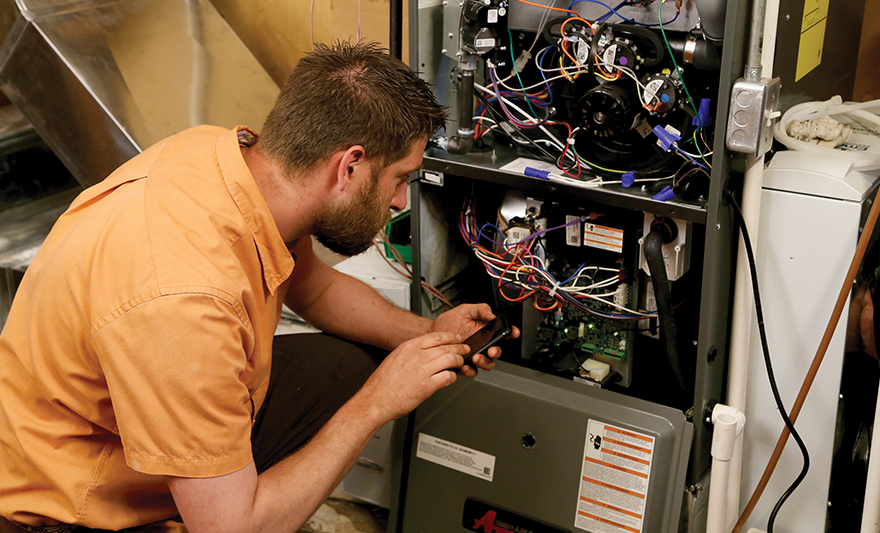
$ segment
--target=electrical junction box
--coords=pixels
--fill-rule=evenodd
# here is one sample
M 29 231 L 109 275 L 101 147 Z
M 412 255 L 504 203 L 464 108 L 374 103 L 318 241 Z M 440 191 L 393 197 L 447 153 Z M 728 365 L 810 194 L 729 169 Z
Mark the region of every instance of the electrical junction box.
M 746 153 L 759 157 L 768 151 L 772 145 L 773 136 L 772 132 L 774 120 L 778 117 L 779 98 L 781 87 L 781 79 L 762 79 L 753 81 L 741 78 L 735 82 L 732 90 L 728 121 L 727 144 L 728 149 L 735 152 Z

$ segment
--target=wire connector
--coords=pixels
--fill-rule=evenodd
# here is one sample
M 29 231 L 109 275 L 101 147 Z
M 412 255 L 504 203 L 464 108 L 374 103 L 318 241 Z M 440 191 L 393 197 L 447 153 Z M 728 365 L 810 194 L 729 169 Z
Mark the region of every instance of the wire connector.
M 653 128 L 653 133 L 657 136 L 660 141 L 660 145 L 663 150 L 668 152 L 675 143 L 682 138 L 678 135 L 670 132 L 658 125 Z
M 666 186 L 658 193 L 652 197 L 653 200 L 662 201 L 667 201 L 672 199 L 676 196 L 674 192 L 670 186 Z
M 698 114 L 692 120 L 692 124 L 701 128 L 705 128 L 712 124 L 713 119 L 710 114 L 711 99 L 704 98 L 700 101 Z
M 530 60 L 531 60 L 532 56 L 528 50 L 523 50 L 522 52 L 516 60 L 515 63 L 516 70 L 521 72 L 527 65 Z

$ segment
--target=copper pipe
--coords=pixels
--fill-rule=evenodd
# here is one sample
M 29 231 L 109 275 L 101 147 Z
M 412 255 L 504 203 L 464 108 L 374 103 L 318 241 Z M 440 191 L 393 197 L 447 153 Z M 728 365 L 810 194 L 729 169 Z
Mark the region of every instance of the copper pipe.
M 824 357 L 845 305 L 850 295 L 853 283 L 867 248 L 877 220 L 880 215 L 880 189 L 879 187 L 855 253 L 825 332 L 812 363 L 789 415 L 791 422 L 795 423 Z M 752 496 L 733 529 L 733 533 L 740 533 L 755 507 L 776 467 L 789 437 L 790 433 L 786 426 L 782 432 L 765 470 Z

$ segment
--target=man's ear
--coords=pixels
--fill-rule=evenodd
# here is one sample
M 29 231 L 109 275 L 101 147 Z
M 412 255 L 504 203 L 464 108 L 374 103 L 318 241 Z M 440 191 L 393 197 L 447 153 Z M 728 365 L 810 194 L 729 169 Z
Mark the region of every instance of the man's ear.
M 336 186 L 340 191 L 344 191 L 347 187 L 358 180 L 362 180 L 369 176 L 369 166 L 365 157 L 366 153 L 364 147 L 360 145 L 354 145 L 346 150 L 339 152 L 340 156 L 336 166 Z

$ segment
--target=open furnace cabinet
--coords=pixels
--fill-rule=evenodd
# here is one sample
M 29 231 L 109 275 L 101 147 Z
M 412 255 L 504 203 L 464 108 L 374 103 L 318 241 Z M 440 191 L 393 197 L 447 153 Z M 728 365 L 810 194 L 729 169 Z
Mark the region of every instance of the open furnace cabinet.
M 735 159 L 725 149 L 725 127 L 732 82 L 743 73 L 748 18 L 747 1 L 727 1 L 722 45 L 710 45 L 699 28 L 696 2 L 645 2 L 620 8 L 620 14 L 643 25 L 623 21 L 606 6 L 588 2 L 548 4 L 564 11 L 551 11 L 515 0 L 410 1 L 410 64 L 433 84 L 440 102 L 451 107 L 446 138 L 430 142 L 421 178 L 412 188 L 413 276 L 441 289 L 454 302 L 487 302 L 522 329 L 522 338 L 506 342 L 497 369 L 458 382 L 434 395 L 397 428 L 402 460 L 397 466 L 389 530 L 406 532 L 656 532 L 697 531 L 704 527 L 710 462 L 711 427 L 704 422 L 713 404 L 723 400 L 736 235 L 732 210 L 723 202 L 723 189 L 736 187 Z M 513 106 L 542 113 L 552 106 L 552 119 L 580 129 L 570 147 L 583 159 L 577 181 L 524 176 L 524 166 L 552 169 L 552 159 L 534 154 L 561 155 L 540 133 L 510 125 L 526 119 Z M 654 231 L 662 233 L 662 260 L 671 291 L 655 296 L 643 242 Z M 534 43 L 530 60 L 518 63 L 508 87 L 536 86 L 529 101 L 510 99 L 503 110 L 492 84 L 511 73 L 514 60 Z M 712 171 L 704 173 L 684 157 L 658 149 L 654 126 L 682 136 L 679 146 Z M 433 318 L 444 308 L 414 284 L 412 309 Z M 470 74 L 479 97 L 474 104 L 482 128 L 458 136 L 469 127 Z M 558 78 L 560 67 L 583 65 L 581 75 Z M 547 96 L 538 64 L 555 80 Z M 668 185 L 677 193 L 665 200 L 652 199 Z M 660 338 L 661 326 L 677 331 L 674 341 Z M 565 142 L 565 125 L 545 125 Z M 571 8 L 594 27 L 569 18 Z M 586 186 L 596 175 L 611 183 Z M 629 176 L 597 169 L 637 171 Z M 465 53 L 473 65 L 457 61 Z M 655 239 L 649 256 L 658 257 Z M 638 180 L 627 188 L 620 181 Z

